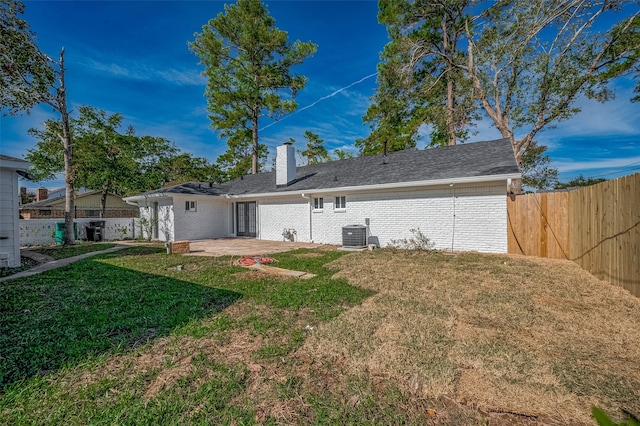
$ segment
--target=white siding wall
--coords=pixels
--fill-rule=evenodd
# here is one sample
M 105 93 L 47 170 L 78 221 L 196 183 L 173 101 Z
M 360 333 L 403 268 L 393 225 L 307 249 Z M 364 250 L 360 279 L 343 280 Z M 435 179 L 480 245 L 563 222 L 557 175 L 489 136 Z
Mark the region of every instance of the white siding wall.
M 14 169 L 0 168 L 0 267 L 16 267 L 20 266 L 20 256 L 18 240 L 18 176 Z
M 229 236 L 229 204 L 226 200 L 212 197 L 192 197 L 179 195 L 174 195 L 174 203 L 173 212 L 175 219 L 175 240 L 191 240 L 217 238 Z M 196 201 L 196 211 L 186 211 L 185 206 L 185 201 Z
M 296 231 L 295 241 L 309 241 L 309 205 L 308 201 L 300 196 L 293 198 L 273 199 L 258 201 L 258 238 L 266 240 L 283 241 L 283 233 L 284 229 Z
M 475 250 L 484 252 L 507 253 L 506 183 L 479 186 L 460 186 L 408 191 L 393 191 L 353 194 L 330 193 L 319 195 L 325 199 L 323 212 L 312 212 L 312 238 L 314 242 L 340 245 L 342 241 L 342 227 L 348 225 L 364 225 L 366 217 L 370 219 L 370 234 L 378 238 L 380 245 L 384 247 L 394 239 L 414 237 L 410 230 L 417 228 L 441 249 L 453 249 L 457 251 Z M 299 241 L 309 241 L 308 226 L 308 203 L 282 201 L 259 202 L 260 239 L 282 240 L 282 228 L 297 228 Z M 343 211 L 334 211 L 334 196 L 346 195 L 347 208 Z

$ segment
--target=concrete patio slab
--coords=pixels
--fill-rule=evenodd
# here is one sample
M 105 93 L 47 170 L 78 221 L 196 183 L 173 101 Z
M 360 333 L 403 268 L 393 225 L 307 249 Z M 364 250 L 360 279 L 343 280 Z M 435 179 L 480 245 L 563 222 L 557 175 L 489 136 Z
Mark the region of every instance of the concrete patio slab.
M 259 240 L 251 238 L 219 238 L 221 239 L 198 240 L 190 240 L 190 246 L 191 252 L 184 255 L 201 256 L 210 256 L 214 257 L 219 256 L 235 255 L 244 256 L 249 255 L 268 254 L 289 251 L 304 248 L 327 250 L 337 250 L 336 246 L 300 242 Z

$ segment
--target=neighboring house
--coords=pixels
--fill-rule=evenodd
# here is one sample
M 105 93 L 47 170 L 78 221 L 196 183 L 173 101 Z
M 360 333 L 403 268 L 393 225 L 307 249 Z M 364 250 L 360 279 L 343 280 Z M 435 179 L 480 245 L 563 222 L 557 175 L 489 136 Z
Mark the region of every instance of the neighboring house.
M 245 176 L 224 184 L 215 184 L 191 182 L 130 197 L 124 200 L 140 207 L 142 220 L 152 224 L 152 237 L 162 240 L 188 240 L 227 237 L 252 237 L 267 240 L 294 238 L 300 241 L 342 245 L 343 227 L 350 225 L 365 225 L 369 243 L 385 246 L 395 240 L 413 237 L 412 229 L 418 229 L 440 248 L 460 251 L 507 252 L 507 192 L 510 181 L 521 177 L 510 143 L 505 139 L 424 150 L 408 150 L 381 155 L 360 157 L 295 168 L 295 149 L 289 143 L 278 147 L 275 171 Z
M 20 206 L 20 217 L 23 219 L 63 219 L 65 208 L 65 190 L 56 190 L 49 193 L 46 188 L 39 188 L 36 192 L 36 201 Z M 101 191 L 92 191 L 80 190 L 75 196 L 75 218 L 100 218 L 102 213 L 101 200 Z M 126 218 L 138 216 L 138 210 L 136 207 L 126 203 L 117 195 L 108 193 L 106 203 L 105 218 Z
M 20 247 L 18 207 L 19 209 L 18 180 L 19 174 L 16 172 L 25 173 L 29 166 L 28 162 L 20 159 L 0 154 L 0 267 L 16 267 L 20 266 Z

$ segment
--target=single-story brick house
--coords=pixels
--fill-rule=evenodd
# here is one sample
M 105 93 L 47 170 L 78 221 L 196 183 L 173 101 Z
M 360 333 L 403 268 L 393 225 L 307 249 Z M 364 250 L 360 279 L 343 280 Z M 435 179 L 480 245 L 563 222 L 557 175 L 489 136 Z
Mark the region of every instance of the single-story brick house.
M 28 162 L 21 159 L 0 154 L 0 267 L 19 267 L 21 263 L 20 252 L 19 224 L 18 209 L 19 205 L 18 188 L 18 183 L 19 173 L 25 174 L 29 166 Z
M 289 143 L 278 147 L 274 171 L 245 176 L 223 184 L 190 182 L 125 198 L 126 202 L 137 205 L 140 209 L 140 216 L 152 224 L 153 238 L 168 241 L 204 239 L 226 237 L 250 237 L 267 240 L 295 239 L 299 241 L 341 245 L 345 226 L 366 225 L 367 242 L 385 246 L 393 240 L 413 237 L 411 229 L 418 229 L 440 248 L 460 251 L 507 252 L 507 193 L 511 180 L 521 178 L 510 143 L 505 139 L 424 150 L 410 150 L 296 167 L 294 149 Z

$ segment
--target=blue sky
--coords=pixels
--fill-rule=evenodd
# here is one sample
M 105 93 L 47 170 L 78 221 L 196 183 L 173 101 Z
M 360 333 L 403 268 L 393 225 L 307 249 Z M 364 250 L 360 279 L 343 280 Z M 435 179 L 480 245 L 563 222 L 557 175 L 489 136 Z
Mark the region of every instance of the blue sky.
M 69 101 L 72 108 L 86 104 L 114 113 L 119 112 L 125 116 L 125 125 L 133 124 L 138 134 L 166 137 L 181 149 L 214 162 L 226 148 L 226 141 L 217 137 L 206 114 L 206 100 L 203 95 L 206 82 L 196 56 L 188 50 L 187 44 L 208 20 L 224 9 L 223 1 L 26 1 L 25 18 L 36 33 L 40 49 L 56 59 L 62 45 L 66 50 L 67 80 Z M 377 23 L 377 1 L 267 1 L 268 8 L 278 27 L 288 32 L 290 40 L 312 41 L 318 45 L 317 53 L 294 71 L 309 78 L 306 88 L 297 95 L 298 112 L 277 122 L 261 121 L 261 140 L 274 154 L 275 146 L 293 137 L 299 150 L 303 148 L 306 129 L 319 134 L 330 151 L 339 148 L 355 152 L 354 140 L 369 135 L 369 128 L 361 121 L 376 86 L 375 75 L 380 53 L 387 41 L 386 28 Z M 584 110 L 575 117 L 541 133 L 536 140 L 548 146 L 553 165 L 559 169 L 561 180 L 568 180 L 579 174 L 610 179 L 640 170 L 640 104 L 631 104 L 628 99 L 632 96 L 632 81 L 621 79 L 614 83 L 617 100 L 603 104 L 580 98 L 577 103 Z M 38 142 L 26 132 L 29 128 L 39 127 L 45 119 L 58 117 L 49 107 L 39 106 L 26 116 L 0 118 L 1 153 L 22 158 Z M 475 129 L 477 133 L 469 141 L 487 140 L 501 137 L 488 120 L 482 120 Z M 62 180 L 44 183 L 49 187 L 62 186 Z M 29 188 L 39 186 L 30 182 L 24 182 Z

